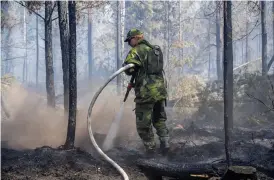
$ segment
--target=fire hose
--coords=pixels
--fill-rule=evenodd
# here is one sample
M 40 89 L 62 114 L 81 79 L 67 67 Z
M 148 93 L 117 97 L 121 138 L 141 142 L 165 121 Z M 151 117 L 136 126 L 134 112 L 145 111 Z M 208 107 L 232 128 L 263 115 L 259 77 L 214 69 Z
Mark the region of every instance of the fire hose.
M 102 91 L 108 84 L 111 81 L 118 75 L 128 69 L 134 67 L 134 64 L 129 64 L 121 68 L 110 76 L 106 83 L 101 86 L 97 92 L 95 94 L 91 102 L 88 110 L 87 121 L 88 130 L 90 139 L 92 144 L 98 153 L 108 162 L 115 168 L 117 169 L 117 170 L 122 176 L 124 180 L 129 180 L 128 176 L 124 170 L 115 162 L 103 152 L 96 142 L 93 134 L 92 127 L 91 125 L 92 121 L 91 117 L 92 109 L 98 97 Z M 125 101 L 129 91 L 131 88 L 131 86 L 129 86 L 128 89 L 128 91 L 124 100 Z

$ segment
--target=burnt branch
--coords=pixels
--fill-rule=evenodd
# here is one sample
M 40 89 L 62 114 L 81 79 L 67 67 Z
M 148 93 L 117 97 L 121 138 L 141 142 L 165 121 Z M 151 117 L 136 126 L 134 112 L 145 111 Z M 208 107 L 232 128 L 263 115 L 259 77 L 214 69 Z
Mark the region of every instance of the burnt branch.
M 257 20 L 255 24 L 251 30 L 246 34 L 239 38 L 233 41 L 236 41 L 244 39 L 243 38 L 247 37 L 252 33 L 254 29 L 260 25 L 259 22 L 259 20 Z M 256 37 L 257 36 L 253 37 L 252 41 L 255 37 Z
M 246 93 L 247 96 L 253 99 L 254 99 L 262 104 L 270 111 L 274 111 L 274 105 L 272 108 L 270 107 L 265 103 L 261 100 L 257 98 L 251 94 Z
M 55 0 L 53 6 L 49 15 L 51 18 L 52 20 L 52 15 L 57 4 Z
M 273 64 L 274 60 L 274 54 L 268 64 L 267 71 L 269 71 L 272 64 Z
M 46 19 L 34 10 L 25 5 L 22 1 L 14 1 L 17 3 L 26 8 L 33 13 L 42 19 L 44 20 Z

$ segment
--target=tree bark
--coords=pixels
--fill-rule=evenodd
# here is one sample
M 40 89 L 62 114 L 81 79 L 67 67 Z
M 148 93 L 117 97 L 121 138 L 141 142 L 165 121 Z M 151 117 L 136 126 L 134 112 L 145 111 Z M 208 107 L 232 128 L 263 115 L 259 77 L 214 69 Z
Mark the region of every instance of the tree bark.
M 47 102 L 48 106 L 55 107 L 55 96 L 54 77 L 53 63 L 52 50 L 52 18 L 51 14 L 52 10 L 52 1 L 45 1 L 45 55 L 46 75 L 46 82 L 47 98 Z
M 217 7 L 216 14 L 216 52 L 217 50 L 216 57 L 216 62 L 217 74 L 217 78 L 218 80 L 222 80 L 221 61 L 221 57 L 220 52 L 221 54 L 221 47 L 220 30 L 220 11 L 218 7 L 218 3 L 221 3 L 216 1 L 216 9 Z
M 249 60 L 249 49 L 248 42 L 249 38 L 248 38 L 249 24 L 249 18 L 247 14 L 247 11 L 246 14 L 246 19 L 247 17 L 246 22 L 246 43 L 245 41 L 246 46 L 245 49 L 246 47 L 245 61 L 246 62 L 250 61 Z
M 265 23 L 266 23 L 265 20 L 266 20 L 265 18 L 266 14 L 265 1 L 262 1 L 260 2 L 261 6 L 261 23 L 262 39 L 262 74 L 264 77 L 267 73 L 267 35 Z
M 167 1 L 167 59 L 168 67 L 168 71 L 172 71 L 170 69 L 169 63 L 170 65 L 170 9 L 171 5 L 170 1 Z
M 211 76 L 210 77 L 211 73 L 211 50 L 210 46 L 209 47 L 208 62 L 208 80 L 210 80 Z M 210 25 L 211 27 L 210 19 L 208 19 L 208 24 L 209 22 L 208 27 L 208 38 L 207 36 L 208 40 L 209 45 L 210 45 Z
M 36 89 L 38 86 L 38 77 L 39 73 L 38 75 L 39 71 L 39 33 L 38 24 L 39 20 L 38 22 L 39 17 L 37 15 L 36 18 Z
M 27 51 L 27 37 L 26 39 L 27 34 L 26 29 L 27 31 L 26 24 L 26 10 L 24 7 L 24 18 L 23 16 L 24 20 L 24 41 L 26 50 L 25 51 L 25 55 L 23 63 L 23 82 L 27 81 L 26 80 L 26 65 Z
M 240 179 L 244 179 L 257 180 L 257 173 L 255 168 L 250 166 L 230 166 L 227 171 L 223 177 L 222 180 L 230 180 L 234 179 L 235 180 Z
M 121 8 L 120 3 L 121 2 L 117 1 L 117 17 L 116 21 L 117 25 L 115 26 L 117 26 L 116 37 L 117 35 L 116 40 L 116 60 L 117 60 L 116 64 L 116 68 L 117 70 L 121 67 L 120 58 L 120 46 L 121 48 L 120 36 L 121 26 L 120 28 L 121 20 Z M 119 74 L 117 77 L 117 94 L 120 95 L 121 91 L 121 77 Z
M 226 157 L 228 165 L 230 165 L 229 144 L 230 130 L 232 129 L 233 125 L 233 57 L 232 36 L 232 30 L 231 9 L 231 1 L 224 1 L 224 54 L 224 58 L 223 65 L 224 69 L 223 73 L 224 85 L 224 119 L 225 139 L 225 143 Z
M 182 27 L 182 1 L 180 0 L 179 3 L 179 39 L 180 45 L 183 41 L 183 35 L 182 30 L 183 32 Z M 179 50 L 179 60 L 182 61 L 183 61 L 183 47 L 180 47 Z M 179 75 L 177 76 L 180 76 L 183 72 L 183 67 L 181 67 L 181 71 L 179 71 Z
M 67 12 L 68 6 L 66 1 L 58 1 L 58 11 L 59 23 L 60 37 L 61 47 L 62 61 L 63 77 L 63 81 L 64 101 L 64 109 L 67 114 L 69 110 L 69 66 L 69 32 L 68 23 Z
M 69 60 L 70 58 L 69 65 L 69 114 L 68 123 L 67 134 L 67 138 L 65 143 L 65 147 L 66 149 L 70 149 L 74 147 L 75 136 L 76 124 L 77 104 L 77 77 L 76 56 L 76 2 L 74 1 L 70 1 L 68 2 L 69 22 L 69 31 L 70 35 L 69 40 Z
M 93 59 L 93 55 L 92 51 L 93 53 L 92 40 L 92 16 L 90 10 L 87 11 L 89 11 L 88 16 L 88 76 L 90 81 L 92 79 L 92 75 Z
M 272 28 L 273 38 L 272 36 L 273 40 L 273 48 L 272 46 L 273 50 L 273 54 L 272 57 L 269 62 L 267 67 L 267 71 L 269 71 L 272 64 L 273 64 L 274 60 L 274 0 L 272 3 L 272 26 L 273 30 Z

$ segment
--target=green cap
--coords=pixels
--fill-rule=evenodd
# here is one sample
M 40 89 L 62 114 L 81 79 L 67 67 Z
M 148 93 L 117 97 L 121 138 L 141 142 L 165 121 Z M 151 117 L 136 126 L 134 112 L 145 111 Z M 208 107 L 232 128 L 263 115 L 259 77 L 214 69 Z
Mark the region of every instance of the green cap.
M 143 34 L 140 30 L 133 28 L 135 29 L 131 29 L 127 34 L 127 38 L 123 41 L 125 42 L 129 41 L 131 38 L 137 35 L 139 35 Z

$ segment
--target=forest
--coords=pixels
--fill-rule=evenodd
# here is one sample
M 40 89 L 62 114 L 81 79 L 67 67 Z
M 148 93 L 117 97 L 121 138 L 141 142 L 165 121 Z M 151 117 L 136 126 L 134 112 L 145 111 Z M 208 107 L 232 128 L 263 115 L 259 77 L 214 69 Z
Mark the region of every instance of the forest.
M 134 1 L 99 1 L 1 1 L 1 166 L 1 178 L 8 179 L 146 179 L 152 180 L 171 179 L 274 179 L 274 1 Z M 109 82 L 97 99 L 98 91 L 122 65 L 131 48 L 125 41 L 128 31 L 134 27 L 142 31 L 146 40 L 161 47 L 164 59 L 164 74 L 167 84 L 168 95 L 166 109 L 168 119 L 167 124 L 170 134 L 170 150 L 167 157 L 148 159 L 143 157 L 143 146 L 136 130 L 134 91 L 130 92 L 127 101 L 123 103 L 130 77 L 123 72 Z M 103 144 L 107 136 L 112 136 L 113 141 L 110 149 L 104 149 Z M 110 130 L 116 118 L 121 120 L 116 134 Z M 96 148 L 91 137 L 91 131 L 98 145 Z M 103 148 L 105 156 L 98 152 L 98 148 Z M 95 98 L 94 106 L 91 114 L 91 104 Z M 106 155 L 118 164 L 114 165 Z

